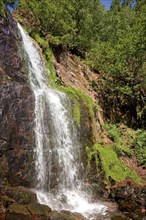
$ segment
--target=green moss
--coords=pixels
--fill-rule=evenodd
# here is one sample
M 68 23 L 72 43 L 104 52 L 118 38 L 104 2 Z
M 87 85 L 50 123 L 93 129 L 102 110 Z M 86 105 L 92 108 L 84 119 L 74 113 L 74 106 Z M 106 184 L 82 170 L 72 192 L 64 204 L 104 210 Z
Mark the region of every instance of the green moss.
M 43 53 L 47 61 L 52 62 L 52 53 L 50 49 L 48 41 L 41 37 L 37 33 L 33 32 L 32 31 L 31 35 L 37 42 L 39 44 L 43 51 Z
M 80 120 L 80 106 L 78 102 L 76 100 L 74 106 L 73 111 L 74 119 L 79 128 L 81 127 Z
M 93 118 L 95 116 L 95 112 L 97 112 L 99 108 L 98 108 L 97 104 L 93 101 L 94 100 L 79 89 L 70 87 L 67 88 L 67 89 L 64 90 L 65 87 L 64 88 L 62 87 L 59 88 L 63 89 L 64 91 L 67 90 L 65 91 L 69 94 L 70 92 L 76 96 L 74 97 L 78 97 L 78 101 L 81 99 L 87 108 L 88 108 L 89 112 L 89 116 Z
M 2 16 L 6 18 L 6 8 L 4 2 L 1 0 L 0 3 L 0 12 Z
M 99 158 L 97 152 L 97 150 L 93 145 L 92 150 L 90 147 L 86 146 L 86 151 L 88 159 L 88 162 L 87 167 L 90 168 L 91 166 L 92 159 L 94 158 L 95 160 L 97 170 L 98 172 Z
M 33 215 L 39 215 L 42 216 L 40 215 L 48 216 L 49 216 L 49 215 L 51 211 L 51 210 L 48 206 L 36 203 L 32 203 L 30 204 L 29 204 L 26 206 L 29 212 Z
M 96 163 L 97 167 L 100 159 L 103 171 L 105 172 L 105 180 L 108 182 L 110 182 L 110 178 L 118 182 L 123 181 L 127 178 L 130 178 L 134 180 L 134 181 L 138 183 L 142 182 L 141 178 L 137 175 L 135 171 L 130 170 L 117 156 L 117 155 L 112 147 L 110 146 L 103 147 L 99 144 L 95 144 L 91 149 L 87 148 L 87 152 L 89 164 L 90 166 L 91 161 L 94 156 Z
M 74 113 L 74 117 L 75 121 L 80 128 L 80 116 L 81 118 L 80 111 L 80 101 L 83 102 L 83 103 L 88 110 L 89 111 L 89 115 L 92 119 L 95 115 L 95 111 L 96 112 L 98 111 L 98 107 L 92 99 L 92 98 L 88 96 L 83 92 L 79 89 L 70 87 L 60 86 L 59 85 L 58 89 L 68 94 L 69 98 L 74 102 L 73 113 Z
M 113 145 L 113 148 L 116 153 L 118 157 L 125 155 L 129 157 L 131 157 L 133 154 L 132 148 L 131 150 L 130 148 L 125 146 L 125 145 L 118 143 L 117 143 Z
M 48 46 L 48 42 L 42 38 L 36 33 L 31 32 L 33 33 L 31 34 L 34 39 L 44 48 L 47 48 Z
M 28 211 L 26 206 L 25 205 L 13 204 L 14 205 L 10 205 L 8 209 L 9 212 L 14 213 L 18 213 L 26 215 L 30 215 L 29 211 Z
M 76 123 L 79 128 L 81 127 L 80 122 L 81 115 L 80 114 L 80 97 L 78 93 L 75 89 L 71 88 L 72 87 L 59 86 L 58 89 L 68 94 L 69 98 L 72 100 L 73 104 L 73 114 L 75 123 Z
M 48 79 L 50 87 L 55 88 L 53 89 L 57 89 L 57 81 L 58 79 L 56 75 L 54 66 L 53 62 L 49 61 L 50 62 L 47 62 L 48 77 Z

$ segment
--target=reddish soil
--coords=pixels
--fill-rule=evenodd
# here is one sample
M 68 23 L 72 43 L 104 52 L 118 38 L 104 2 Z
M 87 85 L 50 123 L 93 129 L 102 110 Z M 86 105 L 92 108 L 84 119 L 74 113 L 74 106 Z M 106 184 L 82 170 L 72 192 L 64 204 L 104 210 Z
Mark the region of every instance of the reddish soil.
M 92 98 L 97 101 L 97 94 L 93 89 L 91 85 L 92 81 L 95 80 L 95 81 L 97 80 L 99 76 L 93 72 L 84 64 L 80 61 L 78 61 L 76 57 L 72 55 L 68 52 L 64 52 L 59 55 L 58 56 L 56 60 L 55 58 L 55 65 L 57 73 L 65 85 L 73 87 L 79 88 Z
M 146 181 L 146 167 L 144 166 L 139 166 L 135 157 L 129 158 L 125 157 L 121 157 L 121 159 L 130 169 L 135 170 L 138 175 L 145 181 Z

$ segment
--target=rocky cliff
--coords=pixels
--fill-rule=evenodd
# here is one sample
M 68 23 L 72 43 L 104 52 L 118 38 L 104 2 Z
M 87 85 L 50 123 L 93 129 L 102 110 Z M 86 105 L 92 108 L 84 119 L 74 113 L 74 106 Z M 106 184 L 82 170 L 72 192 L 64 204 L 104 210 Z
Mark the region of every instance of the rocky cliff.
M 28 86 L 26 70 L 27 70 L 23 56 L 21 45 L 21 38 L 18 31 L 16 22 L 13 19 L 11 15 L 7 12 L 6 17 L 0 17 L 0 120 L 1 124 L 0 129 L 0 185 L 7 184 L 14 186 L 22 185 L 23 186 L 29 186 L 32 181 L 33 163 L 31 159 L 32 157 L 34 141 L 33 122 L 33 118 L 34 100 L 32 92 Z

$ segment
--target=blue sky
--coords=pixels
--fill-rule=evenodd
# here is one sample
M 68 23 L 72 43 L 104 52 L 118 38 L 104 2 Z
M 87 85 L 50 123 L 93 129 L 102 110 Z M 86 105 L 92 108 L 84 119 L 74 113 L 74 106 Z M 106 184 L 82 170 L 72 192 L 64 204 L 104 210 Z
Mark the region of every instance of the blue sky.
M 106 10 L 109 10 L 112 0 L 101 0 L 101 2 L 104 6 L 105 5 Z

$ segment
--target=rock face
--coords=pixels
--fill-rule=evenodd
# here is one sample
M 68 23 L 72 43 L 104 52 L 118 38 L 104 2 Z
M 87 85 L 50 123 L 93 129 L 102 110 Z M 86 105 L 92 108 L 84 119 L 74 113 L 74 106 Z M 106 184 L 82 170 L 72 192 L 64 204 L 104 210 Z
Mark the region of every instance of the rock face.
M 126 183 L 124 184 L 123 182 L 123 184 L 113 188 L 111 192 L 111 197 L 118 203 L 119 207 L 120 210 L 128 215 L 128 217 L 129 217 L 135 220 L 144 220 L 144 217 L 146 217 L 146 186 L 144 186 L 142 187 Z
M 5 220 L 43 220 L 86 220 L 84 217 L 79 214 L 75 213 L 72 213 L 68 211 L 59 211 L 61 212 L 55 211 L 51 211 L 51 210 L 48 206 L 44 205 L 41 205 L 37 203 L 31 203 L 33 204 L 23 205 L 18 204 L 10 205 L 8 208 L 5 214 Z
M 5 220 L 5 209 L 1 203 L 0 204 L 0 220 Z
M 27 84 L 27 70 L 23 56 L 21 45 L 21 38 L 18 33 L 17 25 L 8 11 L 6 17 L 0 17 L 0 120 L 1 124 L 0 129 L 0 186 L 4 184 L 9 184 L 12 186 L 16 186 L 20 185 L 25 186 L 30 186 L 32 182 L 32 174 L 34 171 L 34 166 L 32 162 L 33 153 L 34 137 L 33 126 L 34 98 L 32 92 Z
M 4 186 L 0 187 L 0 200 L 4 207 L 6 208 L 13 204 L 17 204 L 16 203 L 24 205 L 24 204 L 35 203 L 37 202 L 37 199 L 36 194 L 29 189 L 27 189 L 23 187 L 13 187 Z
M 86 219 L 82 216 L 81 215 L 76 213 L 72 213 L 68 211 L 63 211 L 59 212 L 55 211 L 52 211 L 50 214 L 50 220 L 88 220 Z
M 50 215 L 51 210 L 50 208 L 44 205 L 40 205 L 40 204 L 35 203 L 33 204 L 23 205 L 15 204 L 17 205 L 12 205 L 7 209 L 6 216 L 5 220 L 37 220 L 50 220 L 49 213 Z

